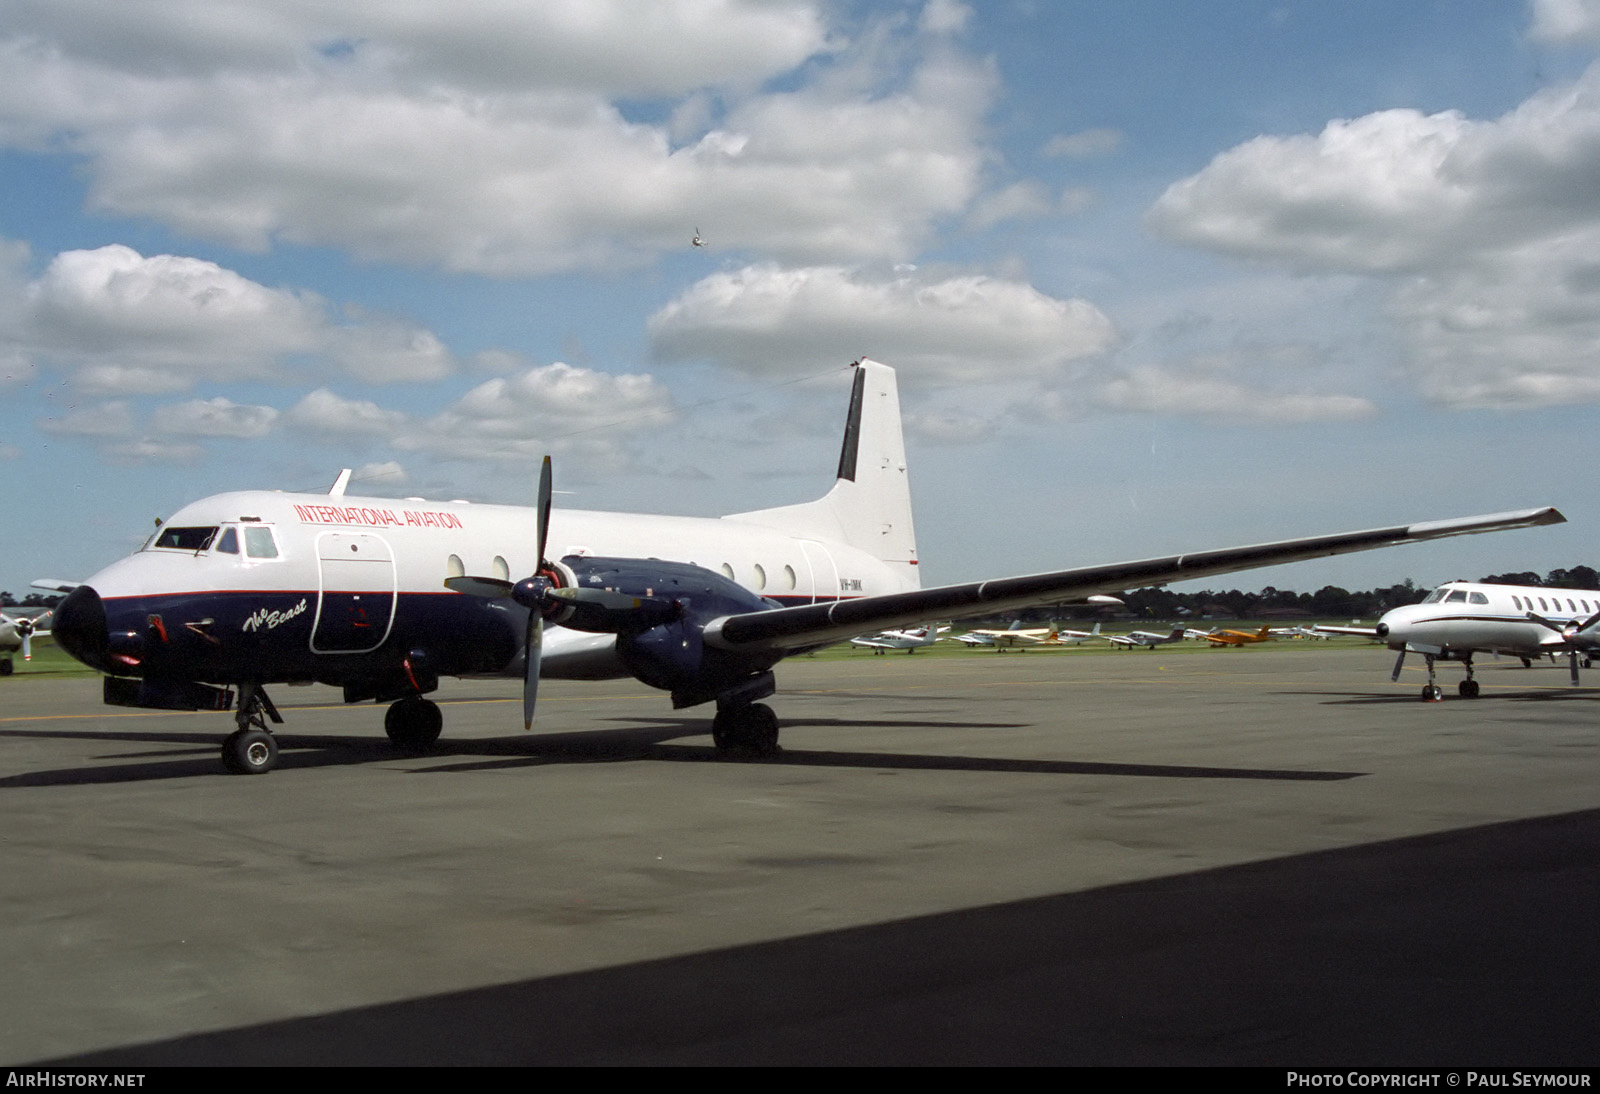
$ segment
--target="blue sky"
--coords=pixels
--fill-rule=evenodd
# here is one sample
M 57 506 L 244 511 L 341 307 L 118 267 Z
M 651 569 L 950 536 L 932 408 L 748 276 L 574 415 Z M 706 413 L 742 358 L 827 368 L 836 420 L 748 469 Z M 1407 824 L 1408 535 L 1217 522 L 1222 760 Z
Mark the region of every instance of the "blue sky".
M 543 451 L 556 456 L 559 505 L 711 515 L 802 500 L 828 485 L 852 359 L 865 354 L 900 369 L 925 580 L 942 582 L 1544 504 L 1561 506 L 1569 525 L 1315 563 L 1208 583 L 1316 589 L 1595 563 L 1589 460 L 1600 365 L 1600 2 L 991 3 L 477 3 L 279 0 L 0 0 L 0 478 L 6 525 L 0 587 L 20 594 L 35 576 L 82 578 L 139 544 L 157 518 L 206 493 L 243 488 L 323 489 L 345 465 L 359 469 L 352 493 L 526 502 Z

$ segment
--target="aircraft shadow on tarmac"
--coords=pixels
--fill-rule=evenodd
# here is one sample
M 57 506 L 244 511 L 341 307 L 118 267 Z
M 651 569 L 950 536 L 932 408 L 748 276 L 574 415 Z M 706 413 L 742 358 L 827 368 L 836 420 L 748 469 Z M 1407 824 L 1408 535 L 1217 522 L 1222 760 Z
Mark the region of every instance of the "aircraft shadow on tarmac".
M 1288 1066 L 1581 1067 L 1600 1064 L 1600 936 L 1592 928 L 1600 898 L 1600 810 L 1481 826 L 570 974 L 503 984 L 100 1051 L 33 1066 L 583 1064 L 1155 1064 Z
M 1576 700 L 1593 701 L 1600 693 L 1600 689 L 1582 688 L 1553 688 L 1535 691 L 1500 691 L 1501 685 L 1494 685 L 1492 689 L 1483 691 L 1478 698 L 1470 700 L 1459 697 L 1452 688 L 1446 688 L 1442 702 L 1454 704 L 1458 702 L 1485 703 L 1511 702 L 1528 703 L 1562 702 Z M 1282 695 L 1324 697 L 1324 705 L 1383 705 L 1420 706 L 1421 702 L 1415 689 L 1406 691 L 1360 692 L 1318 690 L 1282 691 Z
M 705 719 L 617 719 L 613 721 L 641 721 L 647 724 L 623 728 L 489 738 L 442 738 L 425 752 L 405 752 L 374 736 L 279 733 L 279 773 L 321 767 L 423 760 L 436 761 L 406 770 L 412 774 L 450 774 L 528 766 L 649 760 L 673 762 L 749 762 L 794 766 L 1180 778 L 1335 781 L 1360 777 L 1364 772 L 1093 762 L 812 749 L 790 746 L 770 755 L 719 753 L 711 743 Z M 119 752 L 94 756 L 95 760 L 128 759 L 130 763 L 29 772 L 0 778 L 0 790 L 39 786 L 105 784 L 224 775 L 216 758 L 219 733 L 63 730 L 0 730 L 0 738 L 71 739 L 115 744 Z M 914 728 L 1013 728 L 1015 723 L 936 722 L 923 720 L 866 721 L 820 718 L 789 723 L 793 726 L 884 726 Z M 136 741 L 156 745 L 190 745 L 175 755 L 171 748 L 127 751 Z M 682 744 L 683 738 L 701 738 L 705 743 Z

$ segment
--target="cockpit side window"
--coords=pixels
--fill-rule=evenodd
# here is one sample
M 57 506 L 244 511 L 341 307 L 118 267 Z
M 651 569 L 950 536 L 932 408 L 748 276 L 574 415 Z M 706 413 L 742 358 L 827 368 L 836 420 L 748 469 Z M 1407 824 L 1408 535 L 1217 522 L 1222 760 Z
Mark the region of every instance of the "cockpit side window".
M 1442 587 L 1435 590 L 1426 597 L 1423 603 L 1429 604 L 1436 603 L 1443 600 L 1450 590 Z
M 244 526 L 246 554 L 252 559 L 270 559 L 278 557 L 278 550 L 271 529 L 263 526 Z
M 206 527 L 174 527 L 170 526 L 161 530 L 154 542 L 153 547 L 198 552 L 206 550 L 219 530 L 216 526 Z
M 1453 603 L 1466 602 L 1468 598 L 1466 591 L 1457 589 L 1452 591 L 1446 599 L 1446 603 Z
M 1487 605 L 1489 601 L 1485 593 L 1474 591 L 1469 594 L 1469 602 L 1473 604 L 1483 605 Z
M 239 551 L 238 537 L 235 527 L 225 527 L 217 546 L 217 552 L 237 555 Z

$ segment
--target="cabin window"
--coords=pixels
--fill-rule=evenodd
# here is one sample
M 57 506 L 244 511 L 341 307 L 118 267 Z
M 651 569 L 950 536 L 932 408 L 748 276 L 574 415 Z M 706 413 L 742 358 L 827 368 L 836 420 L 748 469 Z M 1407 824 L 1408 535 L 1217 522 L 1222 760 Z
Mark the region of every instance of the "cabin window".
M 1544 598 L 1539 596 L 1538 600 L 1541 611 L 1548 611 L 1548 607 Z
M 1469 600 L 1470 603 L 1480 605 L 1487 605 L 1489 602 L 1487 596 L 1481 592 L 1474 591 L 1470 593 Z
M 1572 599 L 1569 598 L 1567 602 L 1570 611 L 1576 613 L 1577 609 Z
M 753 568 L 757 590 L 766 589 L 767 577 L 764 567 L 759 564 L 755 564 Z
M 272 559 L 278 557 L 278 550 L 271 529 L 263 526 L 248 526 L 244 530 L 246 553 L 248 557 L 258 559 Z
M 785 587 L 789 590 L 795 590 L 797 586 L 797 578 L 796 573 L 793 567 L 789 565 L 785 565 L 783 569 L 783 579 Z
M 1468 600 L 1467 593 L 1463 590 L 1453 590 L 1446 599 L 1446 603 L 1463 603 Z
M 724 562 L 720 568 L 724 576 L 730 580 L 735 580 L 735 574 L 731 564 Z

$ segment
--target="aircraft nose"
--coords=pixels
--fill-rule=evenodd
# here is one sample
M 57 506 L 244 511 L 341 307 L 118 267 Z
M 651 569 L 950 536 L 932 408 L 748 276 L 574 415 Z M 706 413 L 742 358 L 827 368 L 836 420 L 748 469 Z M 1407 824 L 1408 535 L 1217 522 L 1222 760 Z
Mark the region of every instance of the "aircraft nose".
M 1380 621 L 1375 628 L 1375 633 L 1380 639 L 1387 638 L 1390 632 L 1390 628 L 1387 622 Z
M 100 671 L 108 671 L 108 629 L 104 604 L 98 593 L 90 586 L 81 585 L 69 593 L 56 609 L 53 628 L 53 634 L 58 645 L 79 661 Z

